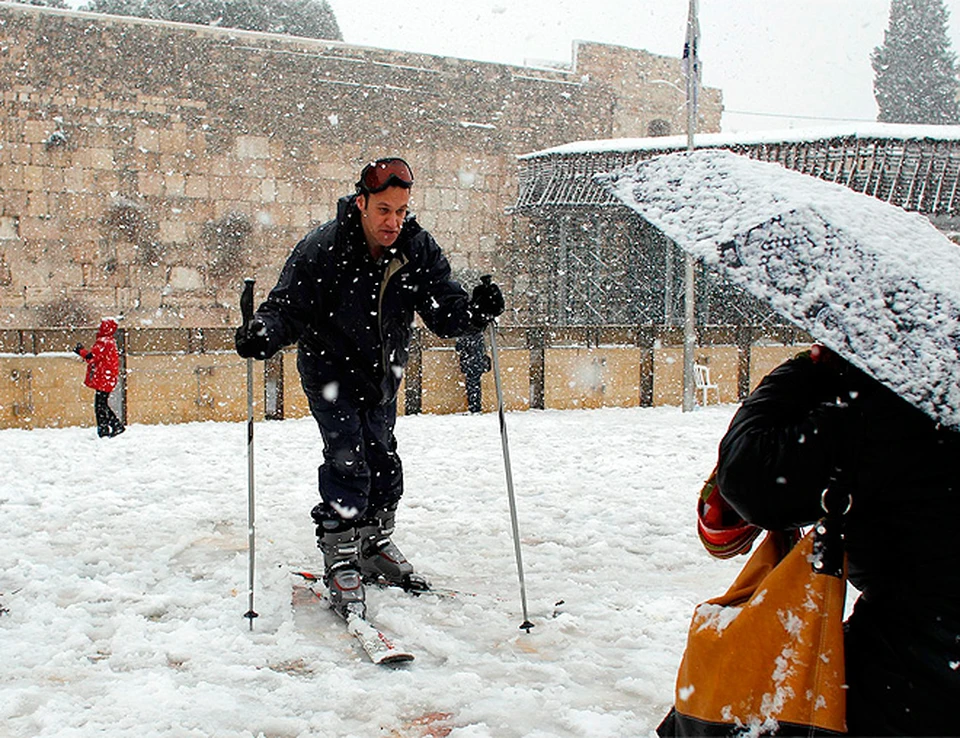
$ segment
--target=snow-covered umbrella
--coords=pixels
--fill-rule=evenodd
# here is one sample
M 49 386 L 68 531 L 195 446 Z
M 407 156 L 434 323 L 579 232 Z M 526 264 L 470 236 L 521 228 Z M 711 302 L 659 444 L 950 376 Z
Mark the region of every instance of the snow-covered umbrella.
M 615 196 L 687 251 L 772 307 L 777 312 L 945 426 L 960 430 L 960 247 L 941 234 L 924 217 L 830 182 L 722 150 L 702 150 L 661 156 L 597 177 Z

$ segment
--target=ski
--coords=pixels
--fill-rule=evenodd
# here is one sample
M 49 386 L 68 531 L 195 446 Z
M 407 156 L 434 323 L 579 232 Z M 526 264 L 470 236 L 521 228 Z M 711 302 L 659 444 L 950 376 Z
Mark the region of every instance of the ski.
M 351 612 L 344 620 L 348 632 L 355 638 L 370 661 L 379 665 L 395 665 L 414 660 L 414 654 L 396 644 L 373 623 L 368 619 Z M 297 589 L 306 591 L 311 596 L 329 606 L 329 601 L 323 592 L 318 592 L 313 586 L 307 585 L 300 587 L 295 586 L 295 593 Z
M 380 665 L 398 664 L 411 661 L 415 658 L 413 653 L 399 647 L 370 621 L 354 613 L 350 613 L 347 617 L 346 622 L 348 631 L 357 639 L 365 653 L 373 663 Z
M 427 595 L 442 599 L 459 599 L 477 596 L 473 593 L 447 588 L 438 588 L 430 585 L 420 586 L 408 586 L 398 583 L 389 581 L 382 578 L 374 579 L 364 578 L 364 584 L 382 589 L 399 589 L 413 596 Z M 294 571 L 293 573 L 307 581 L 313 583 L 322 581 L 320 576 L 308 571 Z

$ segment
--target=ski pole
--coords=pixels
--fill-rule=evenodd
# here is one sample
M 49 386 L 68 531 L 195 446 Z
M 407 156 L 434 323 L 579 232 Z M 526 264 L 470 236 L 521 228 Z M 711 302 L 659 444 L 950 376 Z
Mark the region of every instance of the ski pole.
M 524 621 L 519 627 L 528 633 L 534 624 L 529 621 L 528 614 L 517 512 L 513 484 L 507 431 L 506 427 L 503 396 L 498 357 L 495 320 L 489 323 L 490 331 L 492 366 L 494 375 L 498 405 L 498 413 L 507 488 L 520 590 L 523 617 Z M 491 280 L 491 276 L 485 276 L 480 279 L 486 283 Z
M 254 417 L 253 358 L 247 358 L 247 439 L 248 473 L 248 540 L 249 562 L 248 566 L 249 578 L 249 609 L 244 616 L 249 619 L 250 630 L 253 631 L 253 621 L 258 615 L 254 609 L 255 545 L 255 507 L 254 484 Z M 247 327 L 253 318 L 253 308 L 255 279 L 246 277 L 240 303 L 243 325 Z

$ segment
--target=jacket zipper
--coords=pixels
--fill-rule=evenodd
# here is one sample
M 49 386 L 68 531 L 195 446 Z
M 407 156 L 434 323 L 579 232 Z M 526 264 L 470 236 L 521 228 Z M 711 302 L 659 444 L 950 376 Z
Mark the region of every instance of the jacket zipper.
M 384 336 L 382 314 L 383 299 L 389 281 L 393 275 L 397 273 L 407 262 L 404 256 L 401 252 L 397 251 L 395 257 L 390 260 L 385 271 L 381 282 L 378 300 L 377 316 L 378 328 L 381 344 L 381 355 L 384 377 L 389 379 L 390 363 L 388 362 L 386 353 L 387 349 Z

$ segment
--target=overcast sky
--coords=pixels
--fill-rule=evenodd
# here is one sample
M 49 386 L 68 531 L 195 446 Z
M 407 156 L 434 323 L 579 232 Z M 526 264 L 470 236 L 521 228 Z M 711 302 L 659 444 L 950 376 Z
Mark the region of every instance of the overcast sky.
M 810 127 L 875 120 L 876 110 L 872 88 L 873 74 L 869 59 L 872 49 L 882 42 L 889 18 L 889 0 L 700 0 L 701 51 L 706 85 L 724 90 L 723 132 Z M 443 0 L 328 0 L 336 14 L 346 42 L 350 43 L 515 64 L 531 60 L 571 61 L 574 40 L 608 42 L 678 57 L 682 52 L 689 0 L 471 0 L 468 4 Z M 953 52 L 960 50 L 960 0 L 947 0 Z

